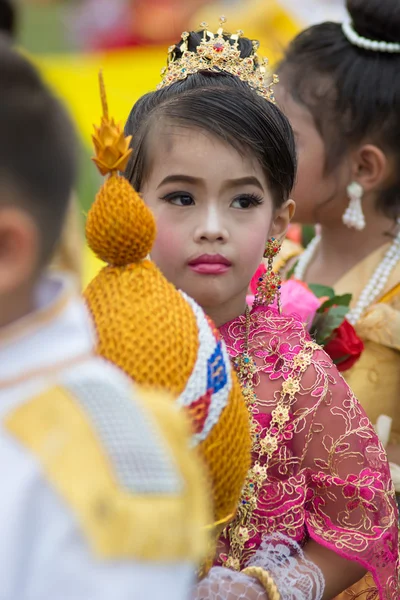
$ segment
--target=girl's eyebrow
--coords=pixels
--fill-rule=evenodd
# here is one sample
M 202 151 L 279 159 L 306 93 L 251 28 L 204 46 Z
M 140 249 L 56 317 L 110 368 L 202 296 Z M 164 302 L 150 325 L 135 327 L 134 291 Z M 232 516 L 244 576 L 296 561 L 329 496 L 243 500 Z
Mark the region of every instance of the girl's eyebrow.
M 257 177 L 253 176 L 247 176 L 241 178 L 226 180 L 224 183 L 223 187 L 227 188 L 231 188 L 248 185 L 252 185 L 259 188 L 264 193 L 264 188 L 262 184 Z
M 226 180 L 223 185 L 223 188 L 227 188 L 229 189 L 241 186 L 252 185 L 259 188 L 264 193 L 264 188 L 260 181 L 254 176 L 248 176 L 246 177 Z M 181 174 L 172 174 L 164 178 L 158 186 L 157 189 L 164 185 L 168 183 L 177 183 L 182 182 L 199 185 L 204 183 L 203 179 Z
M 203 180 L 202 179 L 186 175 L 180 174 L 173 174 L 164 178 L 158 186 L 157 189 L 158 189 L 162 186 L 168 183 L 176 183 L 183 182 L 193 184 L 198 184 L 203 182 Z

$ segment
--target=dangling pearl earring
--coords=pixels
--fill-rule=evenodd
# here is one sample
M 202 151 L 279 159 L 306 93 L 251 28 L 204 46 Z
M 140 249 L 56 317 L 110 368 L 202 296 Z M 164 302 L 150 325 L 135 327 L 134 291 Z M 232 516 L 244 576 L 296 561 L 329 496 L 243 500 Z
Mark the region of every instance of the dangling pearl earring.
M 360 231 L 364 229 L 366 225 L 366 223 L 362 208 L 362 200 L 364 191 L 361 185 L 357 182 L 354 181 L 347 186 L 347 193 L 350 200 L 349 205 L 343 215 L 342 220 L 347 227 Z

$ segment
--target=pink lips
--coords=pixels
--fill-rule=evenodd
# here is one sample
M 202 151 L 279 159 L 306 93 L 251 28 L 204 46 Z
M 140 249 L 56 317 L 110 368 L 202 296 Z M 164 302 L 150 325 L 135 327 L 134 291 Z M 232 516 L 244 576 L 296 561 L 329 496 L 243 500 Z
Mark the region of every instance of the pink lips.
M 208 274 L 215 275 L 222 274 L 227 272 L 231 266 L 231 262 L 223 256 L 218 254 L 204 254 L 194 259 L 189 262 L 189 267 L 195 272 L 201 274 Z

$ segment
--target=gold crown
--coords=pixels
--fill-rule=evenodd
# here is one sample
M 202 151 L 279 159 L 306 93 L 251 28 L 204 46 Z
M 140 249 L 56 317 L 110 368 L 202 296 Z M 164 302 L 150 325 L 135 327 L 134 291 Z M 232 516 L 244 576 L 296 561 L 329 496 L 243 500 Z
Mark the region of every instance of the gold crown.
M 257 52 L 259 45 L 259 41 L 253 40 L 253 51 L 250 57 L 242 58 L 239 46 L 239 40 L 244 31 L 239 30 L 228 38 L 224 37 L 223 24 L 227 22 L 225 17 L 220 17 L 220 27 L 215 34 L 208 30 L 208 24 L 204 22 L 199 25 L 203 30 L 203 39 L 194 52 L 188 50 L 188 39 L 191 35 L 187 32 L 182 32 L 182 44 L 171 46 L 168 50 L 168 65 L 162 69 L 161 74 L 163 78 L 157 89 L 169 86 L 177 81 L 186 79 L 190 75 L 202 71 L 225 72 L 238 77 L 243 81 L 248 83 L 259 95 L 271 102 L 275 102 L 273 87 L 279 80 L 277 75 L 270 76 L 267 69 L 268 59 L 258 57 Z M 183 54 L 179 57 L 175 57 L 177 48 Z

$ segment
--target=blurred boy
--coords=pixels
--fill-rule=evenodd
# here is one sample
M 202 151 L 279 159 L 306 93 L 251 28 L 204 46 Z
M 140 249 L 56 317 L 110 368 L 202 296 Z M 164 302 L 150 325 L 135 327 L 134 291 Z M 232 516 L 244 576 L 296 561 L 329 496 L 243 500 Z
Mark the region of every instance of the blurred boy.
M 6 600 L 79 600 L 185 598 L 198 560 L 202 558 L 207 540 L 203 528 L 208 516 L 200 471 L 188 448 L 185 428 L 170 402 L 134 391 L 123 373 L 94 355 L 94 338 L 90 318 L 68 279 L 45 273 L 62 228 L 76 172 L 75 137 L 69 118 L 44 85 L 33 67 L 0 39 L 0 467 L 1 479 L 0 514 L 0 598 Z

